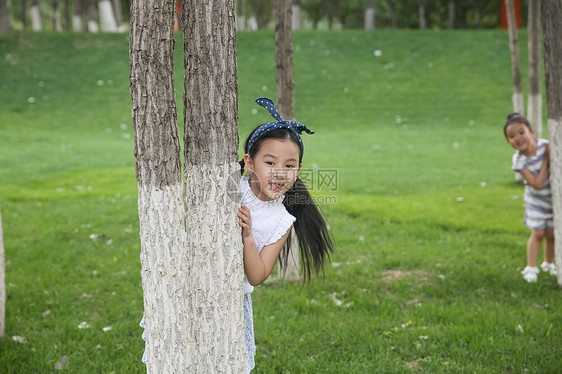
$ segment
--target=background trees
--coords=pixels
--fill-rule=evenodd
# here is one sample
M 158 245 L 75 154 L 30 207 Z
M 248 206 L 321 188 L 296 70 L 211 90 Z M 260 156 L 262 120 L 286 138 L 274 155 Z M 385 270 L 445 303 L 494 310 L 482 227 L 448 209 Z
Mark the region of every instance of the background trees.
M 301 8 L 300 16 L 303 28 L 371 28 L 371 21 L 376 28 L 426 28 L 431 29 L 460 28 L 497 28 L 500 23 L 501 1 L 483 0 L 469 0 L 463 1 L 443 0 L 293 0 L 294 14 L 298 15 Z M 8 19 L 14 29 L 55 30 L 82 31 L 87 19 L 91 22 L 106 22 L 107 17 L 99 13 L 111 8 L 117 28 L 128 23 L 132 0 L 0 0 L 0 29 L 6 25 Z M 272 28 L 272 0 L 237 0 L 238 29 L 251 28 Z M 529 0 L 522 0 L 522 8 L 526 7 Z M 94 32 L 97 28 L 90 24 L 89 31 Z M 7 5 L 8 12 L 2 10 L 2 3 Z M 120 27 L 121 32 L 127 27 Z M 524 21 L 527 16 L 523 14 Z

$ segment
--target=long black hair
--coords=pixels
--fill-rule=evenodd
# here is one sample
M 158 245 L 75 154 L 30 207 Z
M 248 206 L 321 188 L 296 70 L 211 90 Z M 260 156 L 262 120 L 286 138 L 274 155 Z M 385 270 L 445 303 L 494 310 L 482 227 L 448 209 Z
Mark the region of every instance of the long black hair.
M 294 229 L 298 239 L 300 256 L 303 269 L 305 282 L 310 281 L 312 273 L 317 274 L 323 269 L 324 264 L 330 260 L 330 255 L 335 249 L 326 223 L 320 210 L 314 201 L 305 185 L 298 176 L 291 189 L 285 193 L 284 205 L 289 213 L 295 217 Z M 286 128 L 279 128 L 266 133 L 256 140 L 248 154 L 252 159 L 257 154 L 263 142 L 267 139 L 289 139 L 299 146 L 299 165 L 302 164 L 303 153 L 296 135 Z M 282 270 L 288 264 L 288 256 L 291 244 L 291 233 L 279 257 L 279 265 Z M 247 153 L 249 139 L 258 128 L 259 126 L 250 133 L 246 140 L 244 149 Z M 240 160 L 241 171 L 243 175 L 245 162 Z

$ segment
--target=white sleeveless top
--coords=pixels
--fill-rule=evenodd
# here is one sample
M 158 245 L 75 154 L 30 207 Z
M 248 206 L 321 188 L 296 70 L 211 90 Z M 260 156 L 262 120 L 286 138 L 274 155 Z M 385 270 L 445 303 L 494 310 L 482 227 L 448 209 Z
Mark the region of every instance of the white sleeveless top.
M 256 246 L 258 253 L 267 245 L 277 242 L 291 227 L 297 219 L 288 212 L 283 204 L 284 195 L 274 200 L 266 201 L 259 200 L 250 189 L 248 177 L 242 177 L 240 182 L 241 190 L 241 203 L 250 209 L 252 223 L 251 230 Z M 250 285 L 245 276 L 244 281 L 244 293 L 249 294 L 253 292 L 254 287 Z

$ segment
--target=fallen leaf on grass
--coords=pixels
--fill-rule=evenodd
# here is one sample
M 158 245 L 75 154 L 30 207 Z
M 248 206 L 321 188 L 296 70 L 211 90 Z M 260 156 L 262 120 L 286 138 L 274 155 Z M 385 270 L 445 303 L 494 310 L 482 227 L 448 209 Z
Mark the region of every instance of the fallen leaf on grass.
M 13 335 L 12 340 L 15 342 L 24 344 L 25 342 L 26 344 L 26 340 L 25 337 L 19 336 L 14 336 Z
M 57 362 L 56 361 L 55 368 L 57 370 L 61 370 L 65 367 L 64 366 L 68 364 L 68 357 L 66 356 L 61 356 Z

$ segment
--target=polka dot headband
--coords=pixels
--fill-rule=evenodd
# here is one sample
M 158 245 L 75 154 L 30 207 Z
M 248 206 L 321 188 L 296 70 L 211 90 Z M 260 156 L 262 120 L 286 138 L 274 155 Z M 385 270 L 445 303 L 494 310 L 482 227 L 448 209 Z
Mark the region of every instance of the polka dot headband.
M 248 146 L 246 152 L 249 154 L 252 147 L 259 138 L 265 134 L 271 131 L 282 128 L 288 129 L 297 136 L 302 155 L 304 152 L 304 146 L 300 135 L 304 131 L 310 134 L 315 134 L 308 127 L 295 121 L 289 121 L 283 120 L 271 99 L 264 97 L 262 97 L 255 100 L 255 102 L 269 111 L 269 113 L 278 121 L 264 124 L 257 128 L 252 135 L 248 142 Z

